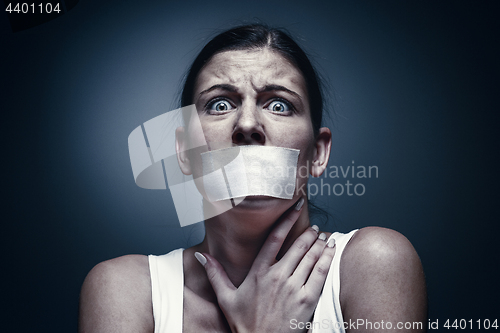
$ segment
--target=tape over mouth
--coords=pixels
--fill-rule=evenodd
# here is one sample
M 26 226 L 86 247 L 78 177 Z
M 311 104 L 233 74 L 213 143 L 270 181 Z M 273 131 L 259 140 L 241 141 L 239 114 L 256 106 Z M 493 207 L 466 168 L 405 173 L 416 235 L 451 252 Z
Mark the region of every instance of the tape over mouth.
M 245 197 L 259 195 L 285 199 L 292 199 L 295 189 L 297 164 L 300 151 L 296 149 L 255 145 L 230 147 L 216 150 L 209 150 L 195 106 L 191 105 L 167 112 L 152 119 L 134 129 L 128 137 L 129 152 L 134 180 L 138 186 L 147 189 L 166 189 L 170 190 L 180 225 L 185 226 L 222 214 L 242 202 Z M 183 148 L 201 156 L 203 174 L 198 178 L 182 173 L 178 163 L 176 148 L 176 128 L 185 127 L 184 119 L 189 119 L 189 127 L 190 133 L 200 133 Z M 200 193 L 204 192 L 205 197 Z
M 266 146 L 249 145 L 227 148 L 201 153 L 203 166 L 203 182 L 208 199 L 212 202 L 250 196 L 266 196 L 284 199 L 292 199 L 295 190 L 297 163 L 300 150 L 295 149 Z

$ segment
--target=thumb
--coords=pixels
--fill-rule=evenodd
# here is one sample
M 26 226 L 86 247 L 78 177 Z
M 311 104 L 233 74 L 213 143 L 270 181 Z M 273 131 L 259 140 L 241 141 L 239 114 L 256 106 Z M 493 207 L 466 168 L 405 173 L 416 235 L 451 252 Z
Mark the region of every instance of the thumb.
M 213 257 L 205 253 L 195 252 L 195 256 L 198 261 L 202 264 L 206 271 L 208 279 L 212 286 L 219 302 L 223 301 L 228 299 L 228 298 L 236 288 L 230 280 L 221 264 Z

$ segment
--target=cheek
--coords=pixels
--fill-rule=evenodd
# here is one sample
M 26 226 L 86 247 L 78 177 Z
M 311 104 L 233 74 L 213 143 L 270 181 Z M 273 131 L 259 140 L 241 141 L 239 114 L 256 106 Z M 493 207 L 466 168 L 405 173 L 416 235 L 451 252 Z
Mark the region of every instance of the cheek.
M 300 148 L 299 163 L 301 159 L 309 159 L 313 157 L 314 139 L 312 127 L 308 122 L 300 122 L 296 123 L 286 124 L 289 126 L 283 126 L 283 124 L 276 124 L 267 128 L 267 138 L 271 145 L 276 146 L 298 149 Z
M 232 146 L 232 129 L 231 125 L 221 121 L 220 122 L 205 124 L 202 123 L 203 132 L 208 146 L 210 150 L 214 150 L 218 149 L 227 148 Z
M 187 154 L 193 177 L 196 178 L 200 177 L 202 174 L 202 170 L 201 153 L 208 151 L 206 139 L 201 126 L 194 126 L 191 122 L 188 128 L 187 135 L 187 139 L 188 144 L 185 148 L 187 149 Z
M 201 123 L 201 127 L 196 130 L 190 130 L 195 127 L 191 127 L 188 133 L 190 142 L 189 144 L 191 148 L 188 152 L 192 173 L 194 178 L 200 178 L 203 174 L 203 168 L 201 154 L 210 150 L 214 150 L 231 147 L 232 146 L 231 133 L 227 130 L 227 126 L 222 126 L 222 124 L 205 124 Z
M 296 182 L 296 194 L 300 194 L 306 192 L 308 180 L 310 175 L 310 172 L 314 155 L 314 141 L 311 133 L 311 139 L 303 142 L 300 148 L 300 152 L 297 165 Z
M 300 151 L 297 164 L 297 185 L 302 186 L 307 183 L 315 151 L 315 143 L 312 126 L 307 123 L 301 123 L 282 131 L 281 136 L 280 143 L 275 145 L 297 149 L 301 150 Z

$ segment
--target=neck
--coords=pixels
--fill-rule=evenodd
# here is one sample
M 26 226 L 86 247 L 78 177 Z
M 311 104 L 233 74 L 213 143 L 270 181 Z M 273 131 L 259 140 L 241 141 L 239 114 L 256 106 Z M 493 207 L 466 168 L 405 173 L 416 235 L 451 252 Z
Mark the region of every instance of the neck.
M 196 250 L 202 252 L 207 252 L 216 258 L 224 268 L 229 278 L 237 288 L 244 281 L 253 263 L 269 234 L 280 220 L 281 213 L 292 205 L 288 204 L 289 205 L 282 210 L 274 208 L 264 209 L 240 210 L 234 209 L 210 219 L 205 222 L 206 234 L 204 241 L 198 245 Z M 307 205 L 304 205 L 301 215 L 290 231 L 278 255 L 278 259 L 286 252 L 293 242 L 309 225 Z

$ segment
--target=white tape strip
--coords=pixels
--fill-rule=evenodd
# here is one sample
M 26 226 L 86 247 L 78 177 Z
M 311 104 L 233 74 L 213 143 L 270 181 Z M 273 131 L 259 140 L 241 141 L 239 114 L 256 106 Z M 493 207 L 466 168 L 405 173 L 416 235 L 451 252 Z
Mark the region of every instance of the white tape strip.
M 285 199 L 292 199 L 295 187 L 297 165 L 299 150 L 288 148 L 251 145 L 247 146 L 240 146 L 210 151 L 201 154 L 203 166 L 203 184 L 209 200 L 213 202 L 235 198 L 240 198 L 248 196 L 267 196 Z

